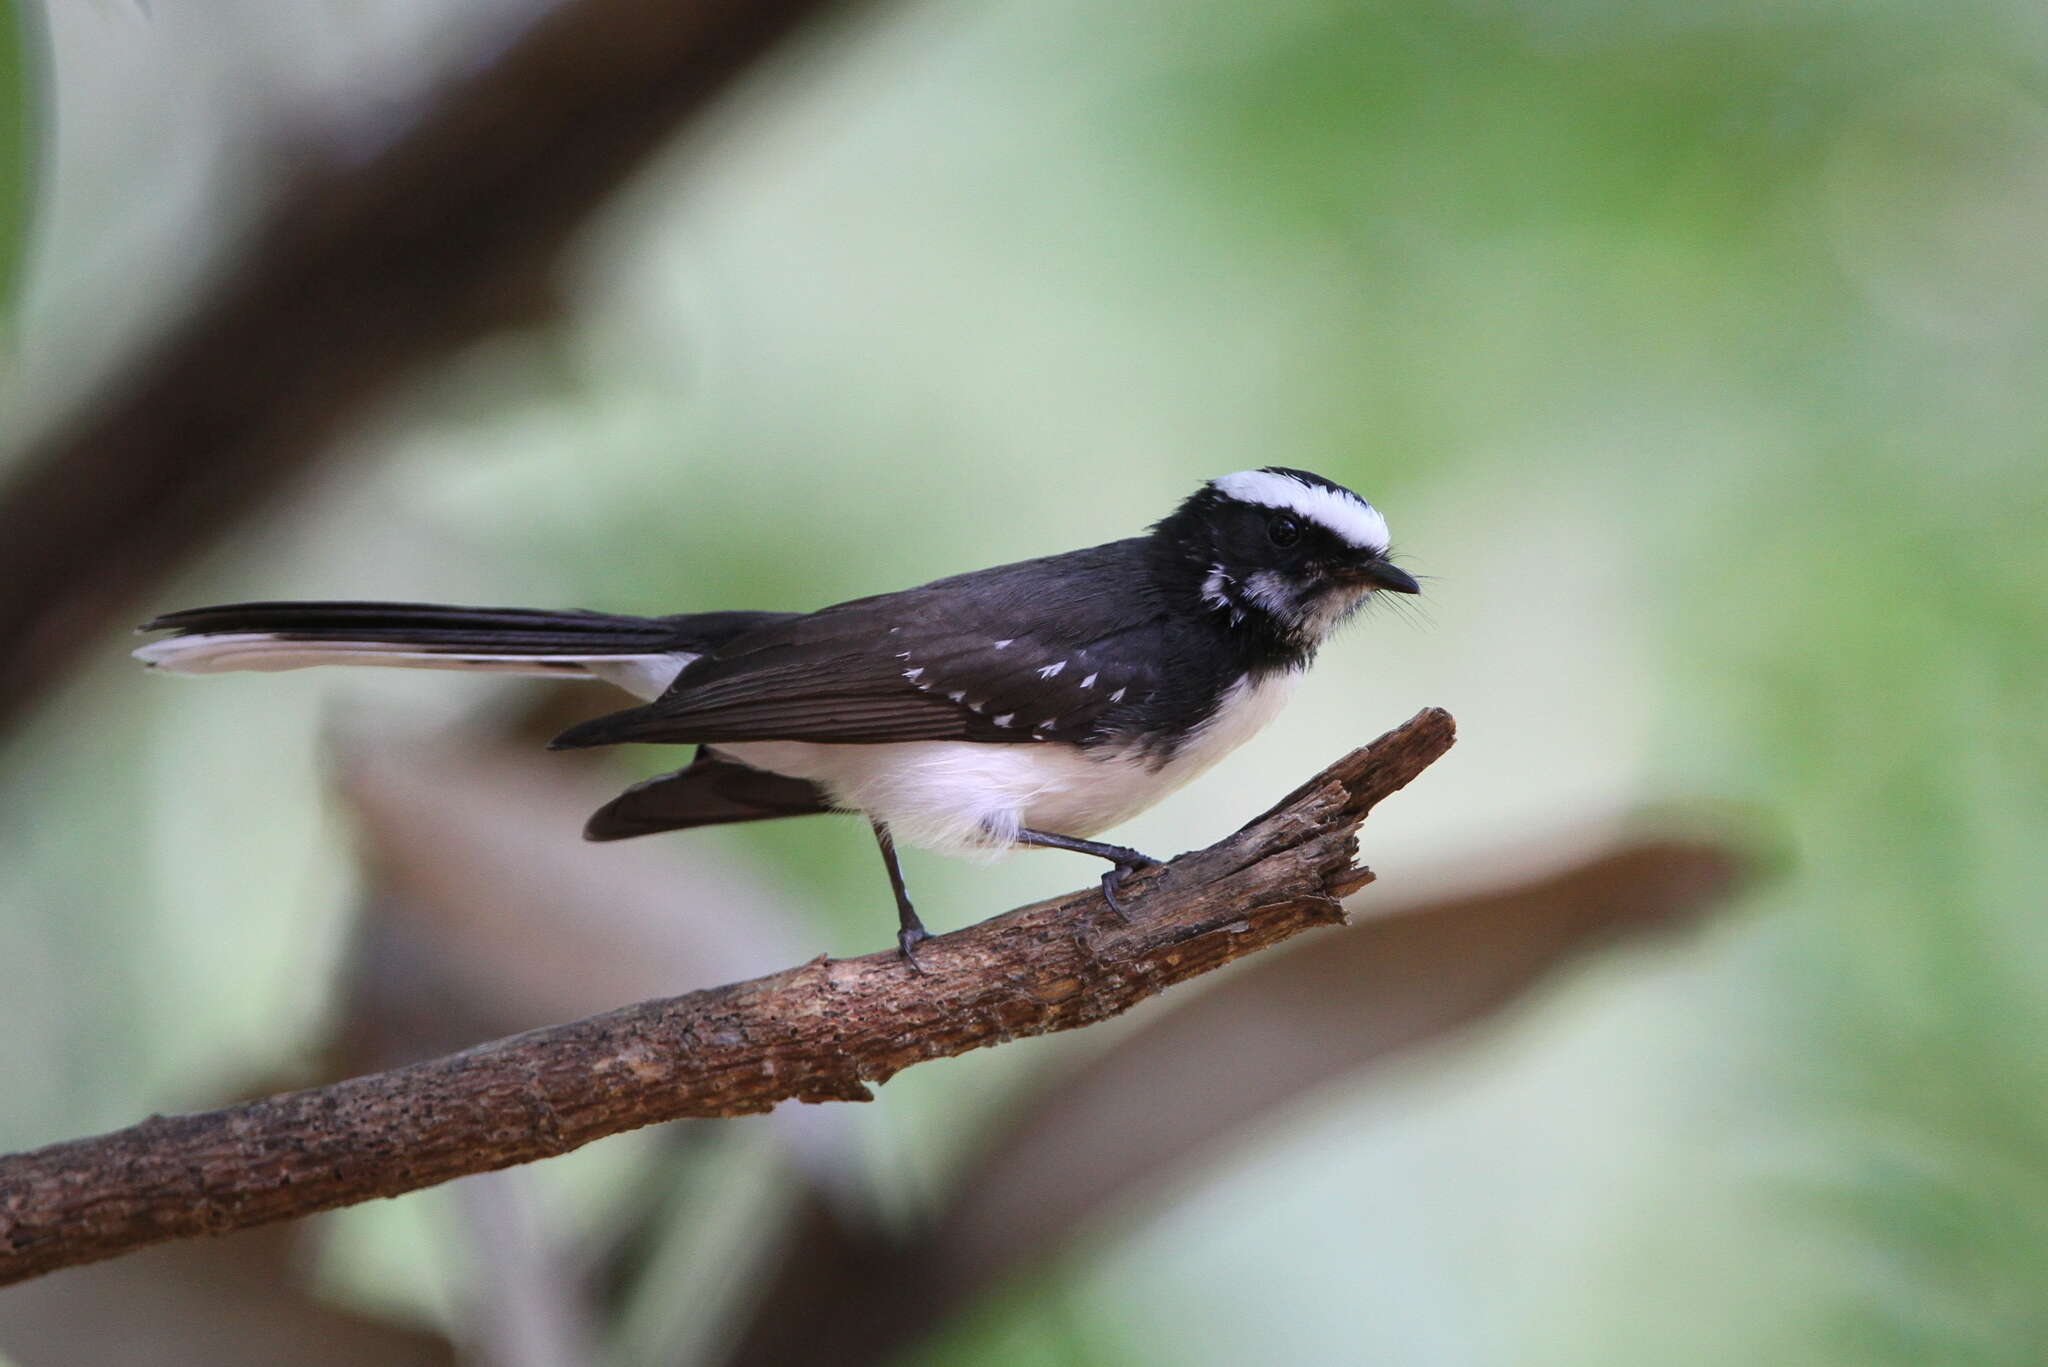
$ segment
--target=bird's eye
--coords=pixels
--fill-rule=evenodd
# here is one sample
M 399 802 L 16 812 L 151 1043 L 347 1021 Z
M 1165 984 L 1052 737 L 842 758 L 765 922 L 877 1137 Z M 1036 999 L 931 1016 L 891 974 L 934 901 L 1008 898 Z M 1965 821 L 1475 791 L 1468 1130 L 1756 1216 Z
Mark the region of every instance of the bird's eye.
M 1292 516 L 1284 513 L 1277 514 L 1270 519 L 1267 526 L 1269 538 L 1274 545 L 1281 547 L 1291 547 L 1299 541 L 1302 529 L 1298 520 Z

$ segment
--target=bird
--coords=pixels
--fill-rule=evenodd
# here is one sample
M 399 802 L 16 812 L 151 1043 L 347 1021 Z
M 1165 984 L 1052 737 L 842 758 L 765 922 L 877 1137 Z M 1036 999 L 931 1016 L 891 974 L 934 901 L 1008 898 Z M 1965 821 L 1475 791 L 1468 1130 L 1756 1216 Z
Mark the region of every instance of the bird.
M 962 574 L 809 612 L 723 610 L 650 617 L 601 612 L 374 602 L 247 602 L 158 615 L 138 630 L 167 633 L 133 652 L 152 669 L 190 675 L 341 665 L 470 670 L 609 682 L 643 701 L 561 732 L 551 750 L 643 743 L 698 746 L 689 765 L 630 787 L 588 819 L 585 838 L 606 841 L 703 826 L 833 812 L 863 815 L 872 827 L 897 907 L 899 955 L 914 969 L 927 932 L 904 885 L 896 844 L 976 856 L 1032 847 L 1066 850 L 1108 861 L 1100 883 L 1109 911 L 1125 920 L 1124 881 L 1160 861 L 1093 837 L 1145 810 L 1240 746 L 1273 719 L 1327 638 L 1377 592 L 1420 593 L 1418 580 L 1392 562 L 1386 519 L 1365 497 L 1305 469 L 1269 466 L 1210 479 L 1141 536 Z

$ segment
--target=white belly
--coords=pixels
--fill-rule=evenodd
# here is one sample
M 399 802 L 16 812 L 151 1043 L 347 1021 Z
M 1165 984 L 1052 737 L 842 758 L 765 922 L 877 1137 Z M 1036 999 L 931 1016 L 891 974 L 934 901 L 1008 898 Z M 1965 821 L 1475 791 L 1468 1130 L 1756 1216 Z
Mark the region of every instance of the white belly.
M 1255 685 L 1243 678 L 1228 692 L 1215 715 L 1162 766 L 1132 749 L 1120 753 L 1106 746 L 1090 752 L 1059 744 L 1005 745 L 950 741 L 903 742 L 877 745 L 833 745 L 804 742 L 753 742 L 717 745 L 718 750 L 755 767 L 817 782 L 840 804 L 887 823 L 900 843 L 937 850 L 998 852 L 1011 845 L 1019 827 L 1086 838 L 1138 814 L 1213 765 L 1272 720 L 1300 677 L 1292 671 L 1269 676 Z

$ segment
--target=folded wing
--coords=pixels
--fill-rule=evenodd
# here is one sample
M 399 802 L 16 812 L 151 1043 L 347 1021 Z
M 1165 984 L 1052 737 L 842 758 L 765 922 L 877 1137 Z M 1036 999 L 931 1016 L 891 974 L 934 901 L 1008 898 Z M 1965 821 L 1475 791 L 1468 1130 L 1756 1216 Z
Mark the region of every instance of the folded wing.
M 656 702 L 575 727 L 555 740 L 557 749 L 638 741 L 667 743 L 785 740 L 842 743 L 948 740 L 1009 744 L 1086 739 L 1156 688 L 1164 617 L 1155 606 L 1115 591 L 1135 579 L 1124 562 L 1141 543 L 1127 542 L 961 576 L 897 594 L 859 600 L 745 633 L 691 664 Z

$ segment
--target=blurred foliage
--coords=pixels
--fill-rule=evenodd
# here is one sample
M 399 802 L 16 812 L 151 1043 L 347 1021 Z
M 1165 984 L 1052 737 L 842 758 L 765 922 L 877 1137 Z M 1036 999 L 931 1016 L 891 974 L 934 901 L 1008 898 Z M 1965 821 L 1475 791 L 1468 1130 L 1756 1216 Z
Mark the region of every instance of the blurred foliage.
M 639 189 L 591 243 L 560 333 L 496 341 L 359 437 L 372 454 L 150 605 L 247 596 L 385 596 L 649 609 L 807 605 L 1134 531 L 1207 475 L 1275 460 L 1317 468 L 1375 497 L 1430 590 L 1428 623 L 1369 618 L 1332 649 L 1273 733 L 1121 837 L 1178 850 L 1241 820 L 1336 749 L 1429 702 L 1459 714 L 1460 750 L 1370 833 L 1383 896 L 1518 846 L 1553 858 L 1647 809 L 1739 811 L 1787 866 L 1739 924 L 1592 972 L 1473 1050 L 1291 1117 L 1140 1227 L 986 1309 L 920 1361 L 1298 1361 L 2034 1365 L 2048 1336 L 2047 842 L 2048 468 L 2048 23 L 2037 4 L 1466 0 L 1435 6 L 1295 0 L 1276 5 L 895 7 L 819 46 Z M 142 679 L 109 656 L 11 750 L 0 824 L 0 1140 L 27 1144 L 218 1096 L 312 1038 L 351 901 L 347 840 L 323 808 L 322 726 L 492 728 L 521 706 L 518 686 L 435 678 Z M 101 114 L 56 143 L 51 272 L 24 324 L 46 375 L 108 352 L 141 324 L 118 301 L 210 260 L 229 204 L 267 183 L 256 131 L 276 110 L 399 103 L 379 72 L 441 19 L 299 1 L 220 16 L 162 6 L 153 26 L 53 15 L 59 96 Z M 914 1070 L 858 1116 L 868 1183 L 912 1211 L 1002 1098 L 1057 1045 Z M 811 821 L 689 836 L 709 856 L 774 871 L 835 954 L 884 944 L 888 909 L 858 825 Z M 911 856 L 908 871 L 935 926 L 1072 885 L 1071 865 L 1027 859 L 988 870 Z M 440 1286 L 453 1252 L 396 1235 L 334 1260 L 338 1287 Z M 86 228 L 117 191 L 160 207 L 111 246 Z M 311 52 L 291 29 L 313 13 L 348 41 Z
M 0 0 L 0 319 L 11 317 L 30 240 L 38 146 L 35 124 L 37 100 L 29 48 L 32 39 L 29 16 L 16 0 Z

